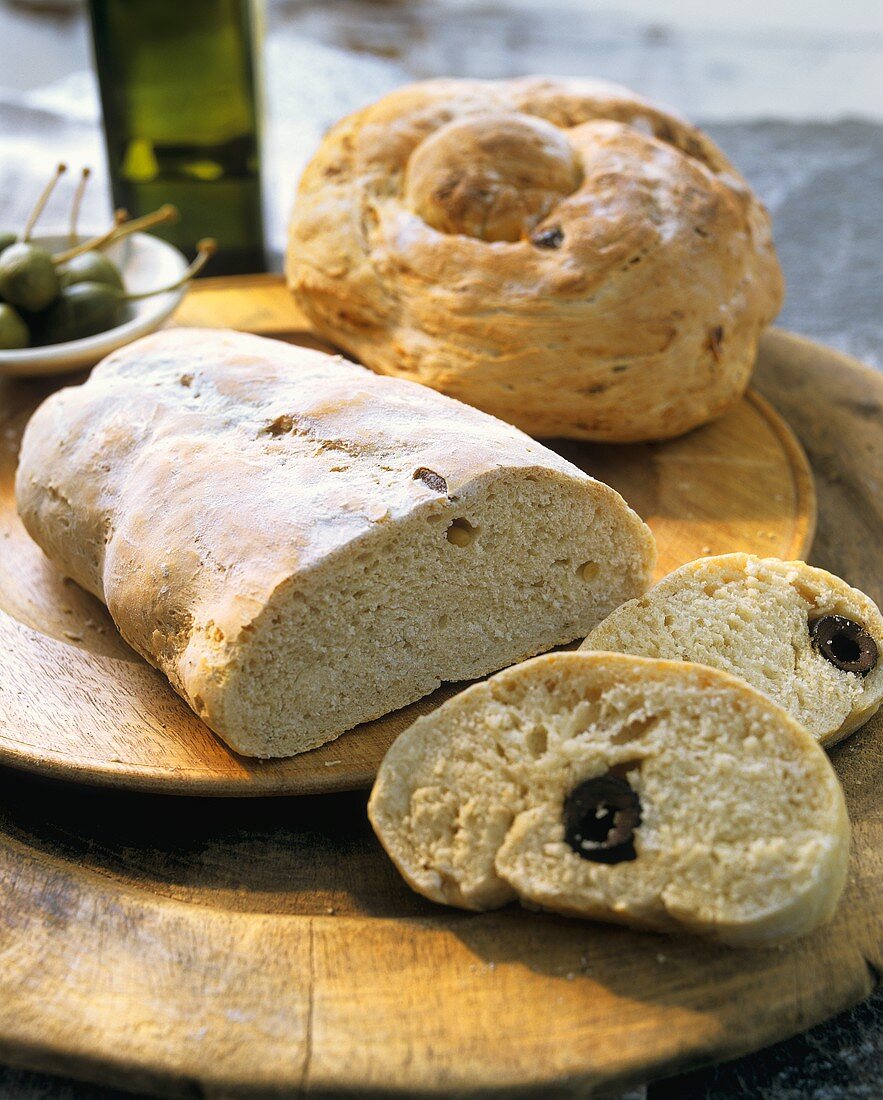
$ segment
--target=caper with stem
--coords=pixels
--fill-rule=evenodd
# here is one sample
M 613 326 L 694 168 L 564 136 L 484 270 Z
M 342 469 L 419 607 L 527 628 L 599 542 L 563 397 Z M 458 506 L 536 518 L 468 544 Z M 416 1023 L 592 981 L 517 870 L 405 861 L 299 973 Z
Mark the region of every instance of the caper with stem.
M 107 246 L 132 234 L 159 224 L 174 223 L 180 216 L 177 208 L 170 204 L 166 204 L 157 211 L 133 220 L 128 220 L 128 213 L 123 210 L 116 211 L 113 225 L 103 233 L 91 239 L 74 246 L 54 256 L 55 265 L 65 264 L 77 256 L 88 251 L 100 250 Z
M 63 287 L 57 299 L 39 318 L 38 336 L 42 344 L 57 344 L 85 338 L 108 330 L 122 323 L 125 317 L 125 303 L 174 290 L 187 282 L 200 271 L 216 249 L 215 241 L 207 239 L 199 242 L 197 256 L 177 280 L 170 284 L 144 292 L 127 294 L 119 288 L 100 282 L 79 282 Z
M 30 342 L 30 335 L 29 330 L 24 320 L 15 308 L 7 303 L 0 303 L 0 350 L 15 350 L 26 348 Z
M 47 307 L 58 295 L 59 281 L 51 254 L 45 249 L 25 241 L 18 241 L 6 248 L 0 255 L 0 297 L 10 304 L 32 312 L 37 312 Z
M 122 322 L 124 308 L 120 293 L 106 284 L 95 282 L 78 282 L 63 288 L 54 302 L 36 320 L 36 335 L 42 344 L 57 344 L 85 338 L 115 327 Z
M 19 239 L 6 247 L 0 255 L 0 297 L 11 305 L 34 312 L 44 309 L 56 298 L 59 290 L 58 280 L 52 256 L 46 249 L 31 243 L 29 237 L 57 181 L 66 170 L 65 164 L 59 164 L 55 173 L 39 197 L 27 221 Z
M 115 211 L 113 225 L 103 233 L 84 242 L 74 245 L 53 257 L 61 291 L 70 286 L 86 283 L 106 285 L 121 292 L 125 289 L 120 271 L 112 261 L 101 253 L 101 249 L 134 233 L 161 224 L 176 221 L 179 216 L 178 209 L 167 203 L 157 211 L 130 221 L 125 210 Z M 57 314 L 65 321 L 51 322 L 50 329 L 57 323 L 62 331 L 74 330 L 79 331 L 92 316 L 91 307 L 84 305 L 89 296 L 74 295 L 71 300 L 75 305 L 58 307 Z M 69 336 L 64 339 L 75 339 L 85 335 L 94 335 L 100 328 L 90 332 L 81 331 L 79 336 Z M 79 319 L 74 323 L 74 314 Z
M 91 250 L 76 256 L 56 268 L 61 288 L 84 282 L 102 283 L 120 290 L 124 289 L 123 280 L 119 270 L 111 260 L 100 252 Z
M 56 267 L 61 287 L 87 282 L 105 283 L 118 289 L 124 289 L 122 277 L 116 265 L 95 248 L 74 256 L 65 262 L 59 263 L 56 256 Z M 72 202 L 68 238 L 68 249 L 78 248 L 77 229 L 82 202 L 91 174 L 91 170 L 87 165 L 82 170 Z M 118 210 L 111 232 L 124 222 L 126 215 Z

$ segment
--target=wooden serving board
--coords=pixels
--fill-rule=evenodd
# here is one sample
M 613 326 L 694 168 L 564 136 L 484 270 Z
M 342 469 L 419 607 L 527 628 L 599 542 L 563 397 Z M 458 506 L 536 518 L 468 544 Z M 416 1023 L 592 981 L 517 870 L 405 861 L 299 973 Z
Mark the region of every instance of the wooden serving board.
M 493 914 L 469 914 L 436 906 L 408 891 L 369 832 L 363 793 L 271 799 L 172 798 L 59 783 L 0 768 L 0 1060 L 169 1096 L 440 1096 L 570 1098 L 611 1092 L 639 1081 L 743 1053 L 808 1027 L 867 994 L 883 969 L 883 716 L 832 750 L 853 823 L 853 845 L 848 889 L 832 924 L 784 950 L 738 951 L 508 908 Z M 764 340 L 756 383 L 794 426 L 809 454 L 819 490 L 820 525 L 813 558 L 883 600 L 883 379 L 834 354 L 778 332 Z M 35 665 L 17 689 L 29 697 L 35 722 L 51 679 L 81 691 L 69 665 Z M 69 656 L 98 657 L 72 641 Z
M 16 515 L 13 484 L 20 434 L 33 408 L 59 383 L 0 381 L 0 762 L 60 778 L 167 793 L 217 795 L 301 794 L 357 789 L 369 784 L 391 741 L 420 714 L 428 712 L 459 689 L 450 684 L 416 704 L 350 732 L 318 750 L 282 761 L 260 763 L 241 758 L 222 745 L 172 691 L 163 677 L 136 656 L 120 638 L 103 605 L 60 575 L 28 537 Z M 652 527 L 659 547 L 659 575 L 704 554 L 743 550 L 789 558 L 805 556 L 816 524 L 814 488 L 805 456 L 783 419 L 754 391 L 726 417 L 683 438 L 658 445 L 604 446 L 562 441 L 551 444 L 575 464 L 616 487 Z M 202 281 L 194 288 L 176 318 L 178 324 L 233 327 L 318 346 L 279 277 L 256 276 Z

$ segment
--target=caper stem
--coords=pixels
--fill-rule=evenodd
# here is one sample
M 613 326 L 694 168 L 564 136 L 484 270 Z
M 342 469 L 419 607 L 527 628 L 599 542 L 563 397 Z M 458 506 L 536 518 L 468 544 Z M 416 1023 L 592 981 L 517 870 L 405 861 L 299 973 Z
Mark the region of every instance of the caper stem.
M 82 170 L 72 202 L 69 230 L 69 246 L 73 247 L 76 245 L 77 229 L 81 206 L 87 184 L 91 174 L 91 169 L 86 165 Z
M 199 241 L 197 247 L 197 255 L 177 280 L 169 285 L 138 293 L 121 295 L 120 299 L 124 301 L 131 301 L 151 297 L 157 294 L 173 291 L 188 282 L 198 274 L 217 250 L 217 242 L 210 237 Z
M 177 208 L 170 204 L 166 204 L 158 210 L 150 214 L 128 221 L 128 214 L 124 211 L 117 211 L 114 225 L 99 236 L 53 256 L 53 260 L 56 265 L 63 263 L 87 251 L 98 250 L 136 232 L 161 224 L 178 221 L 179 215 Z
M 69 249 L 53 255 L 53 263 L 57 266 L 88 251 L 99 249 L 112 240 L 117 232 L 128 217 L 128 213 L 124 210 L 116 210 L 114 217 L 114 222 L 112 226 L 101 234 Z
M 58 180 L 67 170 L 66 164 L 59 163 L 52 177 L 42 191 L 22 231 L 20 239 L 23 243 L 28 241 L 35 226 L 44 209 L 49 198 Z
M 171 204 L 165 204 L 155 212 L 140 217 L 127 222 L 114 230 L 113 235 L 114 240 L 127 236 L 134 232 L 138 232 L 158 224 L 174 223 L 179 220 L 180 214 L 177 208 Z

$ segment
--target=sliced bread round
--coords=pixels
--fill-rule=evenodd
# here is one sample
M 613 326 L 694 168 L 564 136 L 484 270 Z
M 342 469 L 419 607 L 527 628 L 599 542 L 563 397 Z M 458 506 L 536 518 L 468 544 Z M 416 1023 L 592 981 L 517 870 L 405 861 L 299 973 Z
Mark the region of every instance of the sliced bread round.
M 369 815 L 379 839 L 411 887 L 433 900 L 469 909 L 489 909 L 518 898 L 528 905 L 660 931 L 688 930 L 731 944 L 771 943 L 808 931 L 832 915 L 845 880 L 849 827 L 840 786 L 828 759 L 813 738 L 776 705 L 736 678 L 699 665 L 578 651 L 535 658 L 471 687 L 401 734 L 383 762 L 369 804 Z
M 625 602 L 592 631 L 581 648 L 701 663 L 736 675 L 778 703 L 825 745 L 832 745 L 871 718 L 883 699 L 883 616 L 870 598 L 832 574 L 801 562 L 734 554 L 699 559 L 673 571 L 644 596 Z

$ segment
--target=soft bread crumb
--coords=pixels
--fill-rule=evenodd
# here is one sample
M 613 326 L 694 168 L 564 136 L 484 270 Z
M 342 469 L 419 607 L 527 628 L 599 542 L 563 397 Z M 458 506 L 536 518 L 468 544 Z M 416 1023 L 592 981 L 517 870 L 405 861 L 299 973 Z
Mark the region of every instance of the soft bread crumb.
M 827 747 L 854 731 L 874 714 L 883 700 L 883 615 L 869 598 L 834 575 L 805 563 L 737 554 L 700 559 L 673 571 L 644 596 L 620 606 L 588 636 L 581 648 L 702 663 L 736 675 L 780 705 Z M 863 676 L 836 668 L 812 645 L 809 622 L 832 613 L 860 623 L 875 640 L 881 656 L 875 668 Z
M 517 897 L 527 905 L 663 931 L 684 929 L 730 944 L 772 944 L 810 930 L 833 914 L 846 874 L 848 826 L 842 792 L 829 762 L 814 740 L 783 711 L 757 692 L 725 673 L 695 665 L 601 653 L 565 653 L 536 658 L 470 688 L 403 732 L 384 759 L 368 806 L 376 834 L 411 887 L 434 900 L 470 909 L 491 909 Z M 634 834 L 635 859 L 608 865 L 581 858 L 565 840 L 563 801 L 581 782 L 611 773 L 624 775 L 640 799 L 642 818 Z

